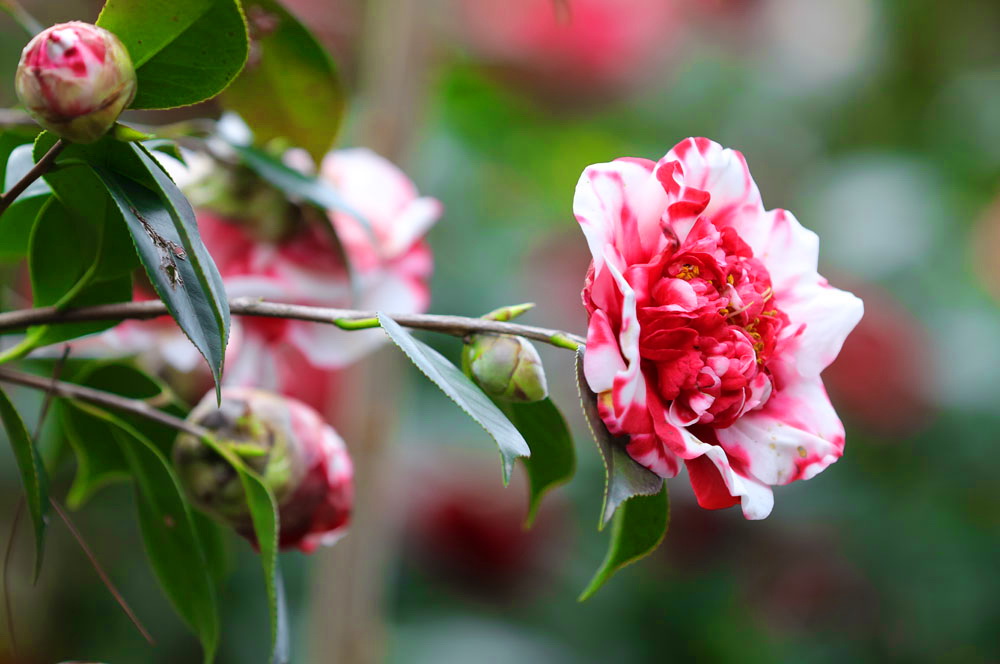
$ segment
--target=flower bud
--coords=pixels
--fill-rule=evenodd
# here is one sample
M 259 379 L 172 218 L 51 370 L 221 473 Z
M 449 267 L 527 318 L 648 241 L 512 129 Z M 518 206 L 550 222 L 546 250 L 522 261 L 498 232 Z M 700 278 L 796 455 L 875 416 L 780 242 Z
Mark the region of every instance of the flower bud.
M 103 136 L 114 124 L 123 110 L 132 102 L 136 89 L 136 77 L 132 61 L 124 45 L 113 33 L 91 24 L 76 21 L 55 25 L 36 35 L 23 50 L 16 74 L 15 82 L 17 95 L 33 118 L 43 127 L 72 142 L 91 143 Z
M 548 394 L 547 384 L 541 360 L 535 348 L 525 338 L 509 335 L 478 334 L 473 336 L 463 349 L 463 368 L 487 394 L 494 397 L 519 402 L 531 402 L 545 399 Z
M 296 547 L 309 554 L 321 544 L 332 544 L 346 532 L 353 503 L 353 466 L 342 439 L 312 408 L 294 399 L 251 388 L 227 388 L 222 391 L 222 404 L 217 407 L 214 391 L 206 395 L 187 419 L 214 432 L 220 445 L 227 446 L 260 475 L 274 494 L 278 504 L 280 524 L 279 545 L 283 548 Z M 231 527 L 254 543 L 252 522 L 240 479 L 230 464 L 197 437 L 186 433 L 180 435 L 174 448 L 174 460 L 181 482 L 193 504 Z

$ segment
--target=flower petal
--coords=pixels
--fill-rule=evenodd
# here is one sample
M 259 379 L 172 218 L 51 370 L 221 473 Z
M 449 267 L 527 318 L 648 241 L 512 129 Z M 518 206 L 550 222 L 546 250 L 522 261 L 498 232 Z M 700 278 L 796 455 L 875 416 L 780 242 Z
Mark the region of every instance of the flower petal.
M 806 379 L 815 378 L 837 357 L 847 336 L 863 317 L 864 307 L 862 300 L 849 292 L 834 288 L 824 279 L 817 274 L 814 279 L 798 285 L 792 292 L 776 298 L 776 303 L 788 316 L 792 324 L 787 327 L 788 333 L 798 335 L 789 340 L 788 361 L 781 361 L 782 372 L 787 374 L 792 366 L 796 375 Z
M 654 162 L 640 159 L 620 159 L 613 162 L 592 165 L 585 169 L 577 185 L 573 205 L 574 213 L 586 237 L 594 259 L 595 271 L 600 272 L 606 257 L 606 248 L 612 246 L 620 249 L 622 261 L 615 261 L 620 271 L 628 264 L 645 262 L 665 241 L 659 226 L 660 217 L 666 204 L 666 195 L 653 175 Z
M 744 218 L 763 211 L 760 195 L 742 154 L 736 150 L 728 149 L 709 139 L 700 137 L 685 139 L 672 148 L 658 163 L 657 169 L 666 168 L 670 162 L 679 162 L 681 173 L 672 173 L 672 181 L 683 184 L 674 188 L 671 198 L 677 200 L 699 199 L 691 190 L 710 193 L 710 198 L 701 213 L 720 226 L 731 225 L 742 235 Z
M 789 385 L 774 394 L 760 410 L 746 414 L 729 427 L 715 432 L 721 445 L 731 457 L 738 459 L 748 472 L 766 484 L 775 485 L 786 484 L 799 479 L 810 479 L 842 456 L 844 444 L 844 429 L 834 410 L 820 379 L 814 378 Z

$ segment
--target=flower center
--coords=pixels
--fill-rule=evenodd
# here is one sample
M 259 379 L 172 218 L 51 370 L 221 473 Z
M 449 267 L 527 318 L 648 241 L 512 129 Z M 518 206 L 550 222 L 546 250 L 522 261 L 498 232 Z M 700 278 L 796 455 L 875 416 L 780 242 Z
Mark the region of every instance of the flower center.
M 780 333 L 789 319 L 775 304 L 769 272 L 732 228 L 717 229 L 711 222 L 701 218 L 680 247 L 662 252 L 650 275 L 650 298 L 638 311 L 640 326 L 640 353 L 650 384 L 656 386 L 660 397 L 670 404 L 667 414 L 676 426 L 703 424 L 721 428 L 729 426 L 741 415 L 764 404 L 774 389 L 767 361 L 774 356 Z

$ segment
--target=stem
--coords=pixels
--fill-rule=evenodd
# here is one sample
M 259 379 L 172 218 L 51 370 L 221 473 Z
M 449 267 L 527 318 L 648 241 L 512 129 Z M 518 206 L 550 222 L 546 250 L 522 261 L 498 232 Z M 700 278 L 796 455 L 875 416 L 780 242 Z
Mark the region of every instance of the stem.
M 586 344 L 584 337 L 558 330 L 485 319 L 446 315 L 414 314 L 389 314 L 400 326 L 433 331 L 459 337 L 474 333 L 506 334 L 519 336 L 573 351 Z M 34 325 L 90 321 L 101 321 L 135 319 L 141 320 L 154 318 L 168 314 L 166 306 L 160 301 L 129 302 L 59 310 L 54 307 L 45 307 L 0 313 L 0 333 Z M 308 306 L 264 301 L 256 298 L 242 297 L 229 300 L 230 312 L 238 315 L 290 319 L 336 325 L 342 329 L 365 329 L 375 326 L 376 312 Z
M 67 145 L 63 139 L 59 139 L 27 173 L 8 191 L 0 196 L 0 216 L 26 188 L 50 169 L 58 155 L 64 148 Z
M 79 545 L 102 582 L 126 615 L 149 644 L 155 646 L 155 642 L 153 638 L 143 625 L 121 594 L 114 585 L 102 567 L 82 536 L 59 503 L 50 498 L 50 503 Z
M 201 438 L 213 435 L 206 429 L 159 410 L 142 400 L 131 399 L 85 386 L 51 379 L 0 367 L 0 382 L 10 383 L 50 392 L 57 396 L 84 401 L 118 410 L 132 413 L 180 431 L 192 434 Z
M 44 29 L 42 25 L 32 16 L 15 0 L 0 0 L 0 10 L 4 11 L 10 15 L 30 36 L 34 36 Z
M 3 560 L 3 594 L 4 598 L 6 622 L 8 634 L 11 644 L 11 653 L 15 661 L 19 659 L 17 643 L 10 596 L 9 581 L 9 566 L 19 523 L 25 506 L 25 500 L 22 495 L 18 500 L 7 543 Z

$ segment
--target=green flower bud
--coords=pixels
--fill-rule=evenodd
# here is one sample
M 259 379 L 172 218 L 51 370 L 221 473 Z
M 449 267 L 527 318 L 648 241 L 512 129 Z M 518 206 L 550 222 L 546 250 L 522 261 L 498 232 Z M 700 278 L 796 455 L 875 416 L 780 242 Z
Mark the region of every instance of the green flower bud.
M 543 367 L 537 351 L 529 341 L 521 337 L 506 335 L 478 334 L 472 336 L 463 349 L 462 361 L 464 371 L 490 396 L 511 401 L 524 402 L 538 401 L 547 398 L 548 390 Z
M 17 95 L 29 113 L 40 125 L 61 137 L 76 143 L 91 143 L 99 139 L 114 125 L 122 111 L 133 101 L 136 89 L 136 76 L 130 56 L 124 45 L 113 33 L 93 25 L 75 21 L 53 26 L 36 35 L 23 50 L 16 74 L 15 83 Z

